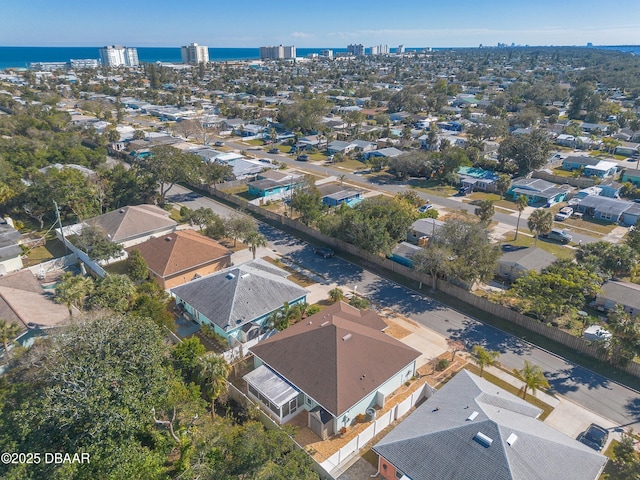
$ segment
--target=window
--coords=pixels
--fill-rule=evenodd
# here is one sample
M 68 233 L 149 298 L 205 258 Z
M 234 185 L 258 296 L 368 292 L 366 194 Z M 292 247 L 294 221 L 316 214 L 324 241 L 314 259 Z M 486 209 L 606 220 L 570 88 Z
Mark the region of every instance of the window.
M 311 407 L 313 403 L 311 398 L 310 397 L 305 395 L 305 400 L 306 406 L 307 404 L 310 408 Z
M 401 479 L 404 475 L 404 473 L 402 471 L 398 470 L 397 469 L 395 474 L 396 478 Z
M 609 213 L 603 213 L 600 215 L 601 219 L 606 220 L 610 220 L 612 219 L 612 215 L 609 211 Z

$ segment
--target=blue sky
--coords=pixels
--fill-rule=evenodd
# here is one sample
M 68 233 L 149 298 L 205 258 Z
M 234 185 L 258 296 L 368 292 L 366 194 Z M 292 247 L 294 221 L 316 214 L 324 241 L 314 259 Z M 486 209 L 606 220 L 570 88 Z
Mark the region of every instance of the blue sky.
M 612 2 L 597 0 L 510 0 L 461 0 L 450 2 L 427 0 L 382 1 L 378 0 L 322 0 L 317 2 L 270 0 L 171 0 L 102 0 L 0 0 L 3 21 L 0 30 L 0 46 L 100 46 L 110 44 L 133 46 L 178 46 L 193 42 L 212 47 L 257 47 L 262 45 L 283 44 L 301 47 L 344 47 L 351 42 L 367 45 L 388 44 L 391 48 L 403 43 L 406 47 L 430 47 L 494 45 L 498 42 L 535 45 L 585 45 L 588 41 L 598 45 L 640 44 L 640 0 L 619 0 Z

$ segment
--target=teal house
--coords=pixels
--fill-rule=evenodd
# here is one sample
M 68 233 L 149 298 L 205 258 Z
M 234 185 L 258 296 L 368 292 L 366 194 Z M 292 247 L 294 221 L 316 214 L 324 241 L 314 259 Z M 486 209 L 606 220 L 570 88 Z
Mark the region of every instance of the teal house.
M 549 206 L 564 201 L 572 188 L 564 185 L 560 186 L 541 179 L 527 178 L 521 178 L 513 181 L 507 195 L 513 198 L 514 200 L 523 195 L 527 198 L 529 205 Z

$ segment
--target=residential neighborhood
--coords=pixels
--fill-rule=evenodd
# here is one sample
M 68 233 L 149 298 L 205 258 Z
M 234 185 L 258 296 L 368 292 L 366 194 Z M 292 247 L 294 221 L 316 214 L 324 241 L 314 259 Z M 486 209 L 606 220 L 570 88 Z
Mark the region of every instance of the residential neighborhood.
M 0 250 L 0 371 L 7 383 L 2 405 L 0 444 L 49 447 L 58 439 L 88 452 L 122 478 L 132 464 L 132 478 L 283 478 L 266 476 L 270 465 L 286 465 L 292 479 L 626 478 L 619 472 L 639 467 L 640 339 L 640 189 L 640 85 L 635 78 L 595 69 L 592 57 L 640 73 L 638 57 L 576 47 L 505 47 L 403 52 L 363 54 L 352 44 L 351 53 L 327 56 L 288 57 L 255 60 L 162 62 L 81 69 L 41 64 L 0 72 Z M 57 467 L 43 465 L 23 478 L 54 478 Z M 100 478 L 98 466 L 78 466 L 77 478 Z M 254 466 L 243 449 L 268 451 Z M 0 475 L 18 479 L 16 467 L 3 465 Z M 95 436 L 107 447 L 91 450 L 87 438 Z M 126 450 L 124 466 L 109 464 Z M 32 407 L 39 413 L 18 429 Z

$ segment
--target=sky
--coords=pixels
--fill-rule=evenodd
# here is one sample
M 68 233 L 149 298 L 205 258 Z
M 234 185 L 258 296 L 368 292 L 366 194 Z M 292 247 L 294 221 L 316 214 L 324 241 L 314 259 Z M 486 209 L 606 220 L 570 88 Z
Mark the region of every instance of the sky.
M 619 0 L 612 2 L 597 0 L 460 0 L 453 2 L 438 0 L 322 0 L 317 2 L 272 0 L 108 0 L 0 0 L 2 23 L 0 30 L 0 46 L 100 46 L 116 44 L 134 47 L 176 47 L 194 42 L 211 47 L 254 47 L 283 44 L 299 47 L 343 48 L 354 42 L 367 47 L 384 43 L 392 48 L 402 44 L 406 47 L 476 47 L 480 44 L 490 46 L 499 43 L 522 45 L 584 45 L 588 42 L 598 45 L 640 45 L 640 0 Z

